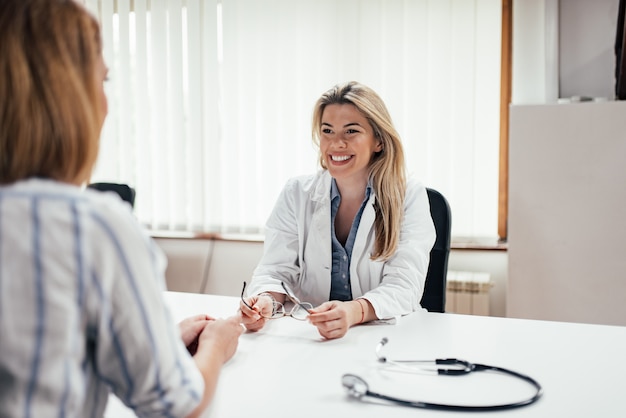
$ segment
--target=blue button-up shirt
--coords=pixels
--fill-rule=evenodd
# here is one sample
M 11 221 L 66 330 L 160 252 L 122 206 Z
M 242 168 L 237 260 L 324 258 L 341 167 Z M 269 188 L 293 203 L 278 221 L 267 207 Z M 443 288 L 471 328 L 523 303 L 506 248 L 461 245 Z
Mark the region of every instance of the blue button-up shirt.
M 341 200 L 340 194 L 334 178 L 333 177 L 331 185 L 331 223 L 332 245 L 332 260 L 330 300 L 334 300 L 347 301 L 352 300 L 352 295 L 350 283 L 350 262 L 353 247 L 363 211 L 371 193 L 371 185 L 368 183 L 366 190 L 365 197 L 354 219 L 347 239 L 344 247 L 339 241 L 336 236 L 335 225 L 335 220 Z

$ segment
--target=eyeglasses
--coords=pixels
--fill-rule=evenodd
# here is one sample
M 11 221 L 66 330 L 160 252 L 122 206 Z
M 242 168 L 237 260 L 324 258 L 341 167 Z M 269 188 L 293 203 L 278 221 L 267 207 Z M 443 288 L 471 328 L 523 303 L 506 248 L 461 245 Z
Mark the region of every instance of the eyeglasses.
M 302 302 L 294 295 L 289 291 L 283 282 L 280 283 L 285 291 L 286 296 L 294 305 L 292 309 L 288 312 L 286 312 L 284 305 L 277 301 L 273 300 L 273 308 L 271 314 L 269 315 L 259 312 L 262 317 L 268 319 L 277 319 L 286 316 L 290 316 L 295 319 L 304 321 L 311 312 L 309 311 L 314 308 L 309 302 Z M 247 284 L 244 280 L 241 295 L 241 300 L 244 305 L 250 309 L 255 310 L 244 300 L 245 289 Z

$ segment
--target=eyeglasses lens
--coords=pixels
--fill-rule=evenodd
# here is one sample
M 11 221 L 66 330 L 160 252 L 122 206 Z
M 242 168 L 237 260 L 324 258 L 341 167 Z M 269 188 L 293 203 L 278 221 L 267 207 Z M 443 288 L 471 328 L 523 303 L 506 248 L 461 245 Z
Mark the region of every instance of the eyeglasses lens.
M 294 305 L 294 306 L 291 312 L 291 316 L 295 319 L 301 320 L 305 320 L 309 314 L 307 310 L 312 309 L 313 309 L 313 306 L 309 303 L 300 303 L 302 304 Z
M 279 302 L 275 302 L 273 306 L 273 309 L 270 316 L 269 316 L 265 318 L 275 319 L 283 317 L 285 314 L 285 310 L 283 305 Z

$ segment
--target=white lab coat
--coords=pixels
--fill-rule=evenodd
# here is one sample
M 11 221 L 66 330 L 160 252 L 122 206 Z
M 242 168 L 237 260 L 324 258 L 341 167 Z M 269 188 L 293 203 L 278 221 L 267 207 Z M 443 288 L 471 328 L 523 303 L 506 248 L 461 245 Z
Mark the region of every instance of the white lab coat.
M 332 251 L 331 236 L 331 204 L 330 199 L 331 177 L 327 170 L 321 170 L 317 174 L 293 178 L 288 181 L 281 193 L 267 223 L 263 257 L 255 270 L 247 295 L 253 295 L 264 291 L 285 292 L 280 285 L 283 280 L 303 302 L 309 302 L 315 306 L 329 300 L 331 285 Z M 435 240 L 435 231 L 430 212 L 426 188 L 417 182 L 409 180 L 407 186 L 404 215 L 398 248 L 395 254 L 385 262 L 370 259 L 375 244 L 374 211 L 375 194 L 373 190 L 363 212 L 353 248 L 350 269 L 351 288 L 353 299 L 363 297 L 371 303 L 378 318 L 386 318 L 406 314 L 419 309 L 429 262 L 429 254 Z

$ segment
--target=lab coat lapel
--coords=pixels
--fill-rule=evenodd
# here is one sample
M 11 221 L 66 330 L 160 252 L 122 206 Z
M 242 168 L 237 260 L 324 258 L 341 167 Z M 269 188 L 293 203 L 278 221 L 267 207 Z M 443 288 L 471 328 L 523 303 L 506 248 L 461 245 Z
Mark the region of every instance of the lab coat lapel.
M 319 252 L 315 254 L 316 260 L 310 260 L 315 262 L 315 265 L 311 266 L 311 271 L 317 271 L 316 286 L 321 294 L 330 295 L 331 281 L 332 255 L 330 213 L 330 197 L 331 177 L 326 171 L 321 180 L 316 186 L 314 193 L 312 195 L 312 202 L 314 206 L 312 213 L 311 225 L 309 238 Z

